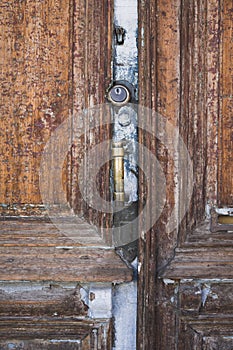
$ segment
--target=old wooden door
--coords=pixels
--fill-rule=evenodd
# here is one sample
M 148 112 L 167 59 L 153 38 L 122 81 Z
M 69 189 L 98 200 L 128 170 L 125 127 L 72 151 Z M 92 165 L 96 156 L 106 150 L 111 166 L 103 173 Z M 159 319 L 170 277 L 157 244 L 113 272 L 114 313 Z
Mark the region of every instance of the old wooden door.
M 232 101 L 232 50 L 233 2 L 229 0 L 215 0 L 151 1 L 140 1 L 139 9 L 140 57 L 140 102 L 163 115 L 178 133 L 184 142 L 189 153 L 193 171 L 193 178 L 185 176 L 184 168 L 191 165 L 182 163 L 183 155 L 177 147 L 176 153 L 168 142 L 161 142 L 160 133 L 156 140 L 142 132 L 140 137 L 157 157 L 162 165 L 166 180 L 166 201 L 161 217 L 147 234 L 143 233 L 143 226 L 148 217 L 142 221 L 139 260 L 140 271 L 139 278 L 138 349 L 168 350 L 179 349 L 233 349 L 233 259 L 232 252 L 233 244 L 232 227 L 233 164 L 232 153 L 233 145 L 232 132 L 233 128 Z M 152 198 L 155 191 L 157 178 L 153 176 L 146 189 L 140 188 L 142 199 L 146 196 Z M 167 224 L 175 207 L 176 213 L 173 229 L 169 231 Z M 189 205 L 186 205 L 191 185 L 192 189 Z M 156 121 L 150 120 L 150 124 L 156 129 Z M 172 133 L 167 134 L 167 139 L 171 139 Z M 184 205 L 187 206 L 183 217 Z
M 106 89 L 111 81 L 112 1 L 13 0 L 9 1 L 2 0 L 0 6 L 0 57 L 1 73 L 0 78 L 1 90 L 0 113 L 0 240 L 0 349 L 111 349 L 111 317 L 98 321 L 89 316 L 87 307 L 81 299 L 82 284 L 99 283 L 103 285 L 131 280 L 132 273 L 112 248 L 107 228 L 111 226 L 111 216 L 92 209 L 82 198 L 78 172 L 83 155 L 94 145 L 110 137 L 110 124 L 100 127 L 103 112 L 84 114 L 80 111 L 105 102 Z M 109 200 L 109 164 L 103 165 L 96 177 L 101 197 Z M 60 202 L 62 192 L 75 216 L 69 217 Z M 84 164 L 82 177 L 84 182 L 93 168 L 93 164 Z M 66 151 L 64 159 L 60 157 L 68 140 L 72 139 L 73 135 L 79 135 Z M 52 216 L 47 213 L 52 203 L 56 208 Z M 93 291 L 88 301 L 93 301 L 97 297 Z M 95 228 L 105 227 L 104 234 Z M 64 224 L 62 229 L 54 217 Z M 55 134 L 56 130 L 63 130 L 63 134 Z M 56 169 L 61 172 L 57 176 Z M 46 149 L 49 153 L 46 159 Z M 61 186 L 56 188 L 58 182 Z
M 20 1 L 2 2 L 1 4 L 1 65 L 2 69 L 1 82 L 2 93 L 1 98 L 1 158 L 1 212 L 5 215 L 43 215 L 43 207 L 39 177 L 41 169 L 41 160 L 46 144 L 56 128 L 68 119 L 71 126 L 68 130 L 70 138 L 76 132 L 78 136 L 75 144 L 68 154 L 64 167 L 63 182 L 67 198 L 76 212 L 82 212 L 84 216 L 91 216 L 81 199 L 79 192 L 76 169 L 80 162 L 77 158 L 81 158 L 84 152 L 90 145 L 108 138 L 110 129 L 95 130 L 95 123 L 90 124 L 91 117 L 84 118 L 81 112 L 78 120 L 75 116 L 81 111 L 104 102 L 106 89 L 111 80 L 111 24 L 112 4 L 107 2 L 98 5 L 87 2 L 78 2 L 66 1 L 65 5 L 58 1 Z M 101 193 L 107 197 L 109 192 L 109 175 L 106 169 L 101 189 Z M 95 119 L 101 119 L 101 113 L 95 115 Z M 58 155 L 60 151 L 59 145 L 55 145 Z M 50 192 L 55 185 L 50 183 Z M 58 159 L 51 159 L 55 164 Z M 105 56 L 100 53 L 103 49 Z
M 146 233 L 151 217 L 148 213 L 140 222 L 138 336 L 138 349 L 232 349 L 232 263 L 232 236 L 230 212 L 232 205 L 232 0 L 195 0 L 139 1 L 139 28 L 138 32 L 139 64 L 139 104 L 159 113 L 167 122 L 170 131 L 175 130 L 176 139 L 172 139 L 160 129 L 153 113 L 142 113 L 146 125 L 139 130 L 139 142 L 145 145 L 159 160 L 166 179 L 166 202 L 158 222 Z M 110 348 L 110 337 L 106 340 L 106 335 L 111 323 L 108 319 L 100 323 L 85 319 L 87 311 L 80 299 L 80 287 L 76 282 L 94 282 L 109 283 L 131 280 L 131 274 L 112 249 L 96 248 L 96 240 L 89 241 L 88 249 L 57 231 L 46 218 L 45 207 L 40 195 L 39 176 L 40 160 L 46 143 L 56 128 L 68 118 L 81 110 L 104 102 L 106 88 L 111 81 L 112 1 L 30 1 L 1 1 L 1 140 L 0 186 L 1 233 L 1 346 L 4 350 L 14 346 L 37 349 Z M 72 131 L 93 130 L 79 138 L 68 154 L 64 163 L 63 182 L 67 198 L 75 212 L 96 226 L 111 227 L 111 217 L 92 210 L 81 198 L 77 175 L 83 153 L 94 144 L 109 138 L 110 128 L 93 128 L 99 122 L 95 118 L 71 119 Z M 141 207 L 149 199 L 153 208 L 158 178 L 151 168 L 151 179 L 147 184 L 141 172 L 139 182 Z M 182 171 L 181 155 L 175 147 L 180 138 L 187 147 L 194 176 L 187 179 L 187 173 Z M 101 194 L 108 200 L 109 192 L 108 163 L 99 173 L 98 182 Z M 215 208 L 228 207 L 227 228 L 222 226 L 220 216 Z M 96 231 L 84 225 L 82 231 L 86 239 L 96 237 Z M 148 169 L 148 159 L 141 154 L 140 164 Z M 166 227 L 172 214 L 174 222 L 172 231 Z M 91 172 L 91 164 L 87 164 L 84 171 Z M 20 290 L 22 282 L 30 284 Z M 51 159 L 52 165 L 56 166 L 56 159 Z M 100 119 L 104 116 L 100 113 L 95 117 Z M 54 186 L 50 183 L 48 194 Z

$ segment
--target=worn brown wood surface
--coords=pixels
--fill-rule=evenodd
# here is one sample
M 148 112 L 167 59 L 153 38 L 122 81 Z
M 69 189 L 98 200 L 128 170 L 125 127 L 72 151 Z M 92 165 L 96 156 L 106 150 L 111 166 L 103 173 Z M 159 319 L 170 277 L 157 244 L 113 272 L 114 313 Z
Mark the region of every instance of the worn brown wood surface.
M 82 300 L 80 289 L 83 287 L 79 284 L 75 283 L 71 285 L 64 285 L 64 283 L 46 282 L 39 282 L 35 283 L 31 282 L 26 282 L 22 283 L 18 282 L 14 283 L 11 280 L 10 282 L 2 281 L 0 284 L 0 318 L 21 317 L 36 317 L 43 316 L 50 317 L 57 316 L 61 317 L 68 316 L 74 316 L 79 317 L 88 315 L 88 308 Z
M 233 74 L 232 70 L 233 62 L 233 15 L 232 11 L 233 7 L 233 1 L 222 1 L 222 33 L 221 37 L 222 43 L 222 54 L 220 78 L 221 78 L 220 94 L 221 104 L 220 122 L 219 141 L 219 152 L 220 154 L 219 161 L 218 202 L 219 206 L 225 206 L 232 207 L 233 203 L 233 133 Z
M 141 103 L 163 114 L 174 126 L 178 126 L 180 134 L 186 145 L 193 163 L 194 176 L 193 183 L 193 196 L 185 217 L 180 224 L 179 231 L 167 232 L 165 226 L 174 205 L 174 201 L 181 198 L 181 187 L 177 187 L 176 178 L 176 163 L 172 161 L 163 145 L 140 132 L 139 138 L 157 157 L 161 163 L 167 182 L 167 203 L 160 219 L 147 235 L 143 230 L 143 224 L 148 218 L 144 217 L 141 223 L 141 238 L 139 246 L 139 263 L 140 269 L 139 278 L 138 349 L 207 349 L 230 348 L 232 340 L 224 338 L 224 334 L 232 337 L 232 331 L 228 327 L 232 321 L 231 317 L 232 293 L 232 232 L 210 232 L 209 221 L 205 221 L 206 205 L 216 206 L 219 198 L 224 199 L 226 206 L 231 204 L 232 184 L 230 180 L 223 190 L 222 182 L 227 183 L 227 178 L 231 171 L 232 163 L 231 159 L 232 153 L 231 137 L 232 129 L 231 87 L 231 50 L 230 46 L 232 5 L 232 1 L 203 1 L 184 0 L 167 3 L 163 1 L 151 2 L 139 2 L 140 13 L 139 26 L 139 65 L 140 99 Z M 152 181 L 140 188 L 141 203 L 143 204 L 149 194 L 156 191 Z M 220 89 L 225 89 L 230 97 L 221 103 Z M 190 318 L 186 318 L 189 306 L 194 302 L 195 311 Z M 186 285 L 188 297 L 182 297 L 183 290 L 180 286 L 181 281 Z M 209 291 L 208 287 L 214 280 L 216 293 Z M 224 300 L 225 280 L 230 297 Z M 208 327 L 213 321 L 216 326 L 212 331 Z M 225 20 L 226 29 L 220 32 Z M 180 186 L 187 186 L 188 182 L 182 182 Z M 194 290 L 200 284 L 200 289 Z M 187 283 L 191 281 L 192 287 Z M 150 337 L 155 333 L 155 338 Z
M 217 189 L 218 163 L 217 161 L 219 157 L 218 150 L 218 144 L 219 122 L 218 124 L 220 107 L 219 102 L 219 78 L 220 50 L 221 41 L 220 37 L 221 27 L 220 29 L 221 17 L 219 2 L 220 1 L 212 0 L 207 2 L 206 8 L 207 16 L 206 34 L 207 56 L 207 65 L 206 72 L 207 86 L 206 90 L 207 96 L 206 114 L 207 122 L 207 166 L 205 190 L 208 204 L 212 207 L 217 205 Z
M 15 220 L 0 221 L 0 257 L 1 261 L 0 276 L 0 280 L 31 281 L 79 281 L 117 282 L 128 281 L 132 279 L 132 272 L 112 249 L 107 246 L 103 247 L 102 241 L 98 241 L 99 236 L 96 230 L 96 240 L 90 231 L 84 226 L 81 232 L 85 242 L 81 244 L 76 240 L 64 235 L 50 222 L 46 222 L 35 220 L 26 219 L 13 221 Z
M 59 1 L 27 1 L 18 2 L 13 0 L 9 2 L 3 1 L 0 6 L 1 30 L 1 96 L 0 111 L 1 115 L 0 166 L 0 179 L 1 183 L 0 196 L 0 210 L 3 215 L 44 215 L 41 198 L 39 188 L 39 175 L 41 158 L 45 145 L 52 133 L 62 122 L 70 117 L 68 134 L 58 140 L 52 151 L 49 161 L 51 168 L 55 173 L 64 142 L 69 138 L 73 143 L 64 165 L 63 188 L 56 189 L 56 182 L 49 171 L 43 185 L 49 197 L 59 204 L 62 196 L 59 192 L 65 191 L 70 204 L 79 215 L 84 216 L 98 228 L 111 226 L 111 215 L 103 214 L 85 202 L 85 195 L 90 195 L 90 177 L 96 164 L 86 162 L 83 169 L 84 195 L 80 192 L 79 185 L 80 180 L 79 167 L 86 152 L 97 144 L 110 138 L 110 117 L 107 125 L 99 127 L 106 116 L 100 111 L 90 115 L 83 115 L 82 110 L 105 102 L 106 91 L 111 79 L 112 21 L 113 1 L 97 2 L 93 0 L 85 1 L 67 1 L 63 4 Z M 109 163 L 100 167 L 96 180 L 100 195 L 109 202 L 110 198 Z
M 161 336 L 157 338 L 157 348 L 163 350 L 176 348 L 181 350 L 206 349 L 226 349 L 231 349 L 232 343 L 232 279 L 201 279 L 197 278 L 193 279 L 175 279 L 164 278 L 159 281 L 158 286 L 158 314 L 160 318 Z
M 207 85 L 207 43 L 206 39 L 208 25 L 207 20 L 206 1 L 183 1 L 181 8 L 181 40 L 180 44 L 181 50 L 181 101 L 179 121 L 179 125 L 180 135 L 185 143 L 192 161 L 193 173 L 193 183 L 189 183 L 189 178 L 186 184 L 182 182 L 182 186 L 192 186 L 193 190 L 193 195 L 186 216 L 182 222 L 180 228 L 179 243 L 182 243 L 185 239 L 187 231 L 191 231 L 194 226 L 201 222 L 205 218 L 206 194 L 204 188 L 206 182 L 207 172 L 207 96 L 208 92 Z M 185 191 L 184 196 L 180 201 L 185 201 Z
M 178 124 L 179 110 L 179 86 L 180 82 L 179 61 L 179 9 L 180 1 L 159 1 L 155 3 L 150 1 L 139 1 L 139 103 L 159 113 L 176 128 Z M 151 223 L 151 232 L 145 232 L 145 222 L 150 224 L 151 218 L 149 214 L 141 220 L 139 231 L 141 236 L 139 247 L 139 262 L 140 266 L 138 300 L 139 298 L 138 319 L 138 349 L 156 349 L 156 338 L 150 335 L 158 332 L 157 325 L 155 321 L 156 295 L 156 271 L 159 266 L 165 264 L 172 254 L 176 242 L 177 234 L 176 230 L 167 234 L 165 228 L 173 208 L 175 199 L 174 162 L 165 145 L 140 129 L 139 134 L 139 141 L 145 145 L 159 160 L 167 182 L 166 191 L 166 203 L 161 217 L 156 226 Z M 140 160 L 146 170 L 151 171 L 151 179 L 150 183 L 145 183 L 142 173 L 139 182 L 139 187 L 141 206 L 150 197 L 150 204 L 151 210 L 155 210 L 156 200 L 156 187 L 158 183 L 156 175 L 150 165 L 149 160 L 145 157 Z M 155 135 L 158 122 L 152 114 L 148 113 L 145 121 Z
M 65 320 L 60 318 L 48 319 L 32 319 L 22 319 L 0 320 L 0 330 L 1 336 L 0 345 L 3 350 L 9 349 L 9 346 L 20 347 L 20 349 L 27 350 L 33 349 L 38 350 L 57 350 L 55 349 L 64 350 L 90 350 L 95 349 L 110 350 L 111 348 L 110 324 L 108 320 L 104 320 L 101 322 L 95 322 L 78 319 L 74 320 Z M 10 335 L 9 333 L 9 329 L 11 329 Z
M 217 279 L 226 278 L 233 278 L 233 264 L 232 245 L 228 248 L 225 247 L 219 251 L 219 247 L 215 248 L 210 248 L 206 249 L 206 247 L 202 248 L 194 247 L 196 248 L 177 249 L 175 258 L 166 270 L 164 274 L 165 277 L 170 278 L 180 279 L 185 278 L 205 278 L 210 279 L 219 278 Z
M 95 203 L 95 199 L 92 198 L 92 192 L 90 183 L 92 174 L 96 171 L 97 163 L 97 159 L 101 159 L 103 151 L 99 150 L 93 162 L 87 160 L 85 164 L 82 180 L 78 173 L 80 168 L 80 160 L 88 150 L 92 149 L 97 144 L 110 139 L 111 135 L 111 117 L 110 110 L 98 108 L 98 106 L 106 102 L 105 97 L 107 89 L 111 81 L 112 40 L 113 26 L 113 0 L 98 1 L 92 0 L 84 1 L 75 1 L 74 14 L 74 34 L 73 65 L 73 112 L 74 118 L 73 127 L 74 133 L 83 135 L 77 139 L 72 149 L 72 206 L 77 213 L 84 215 L 87 220 L 91 222 L 101 230 L 102 227 L 110 228 L 112 219 L 111 215 L 105 214 L 95 208 L 95 206 L 85 202 L 85 196 Z M 111 200 L 110 189 L 110 166 L 109 162 L 100 168 L 95 180 L 101 197 L 107 201 Z M 84 191 L 84 199 L 80 189 L 80 180 L 85 182 Z M 88 112 L 84 115 L 80 112 L 91 108 L 93 112 Z M 104 152 L 107 146 L 110 156 L 110 143 L 105 145 Z M 110 242 L 112 237 L 106 237 Z
M 42 218 L 31 217 L 29 218 L 16 218 L 14 219 L 10 218 L 6 219 L 2 218 L 0 221 L 0 241 L 2 246 L 19 246 L 38 247 L 61 246 L 101 246 L 110 247 L 102 239 L 96 229 L 83 220 L 75 218 L 75 225 L 72 219 L 67 218 L 61 218 L 60 221 L 61 226 L 55 226 L 49 218 L 44 217 Z M 64 231 L 61 230 L 63 226 Z M 58 221 L 55 222 L 59 225 Z
M 132 278 L 132 272 L 125 267 L 125 265 L 121 259 L 116 257 L 115 252 L 111 250 L 97 249 L 80 249 L 76 248 L 70 249 L 56 249 L 56 247 L 50 247 L 41 249 L 40 247 L 33 248 L 11 247 L 7 248 L 5 247 L 1 249 L 1 269 L 0 276 L 1 280 L 6 280 L 25 281 L 23 280 L 38 281 L 50 280 L 57 281 L 106 282 L 117 282 L 130 281 Z
M 72 63 L 71 65 L 70 18 L 71 6 L 69 1 L 64 2 L 58 1 L 1 1 L 0 10 L 0 19 L 1 27 L 0 34 L 1 50 L 0 54 L 1 74 L 0 78 L 1 86 L 0 119 L 1 134 L 0 141 L 0 180 L 1 184 L 0 197 L 0 203 L 7 204 L 19 203 L 34 204 L 41 203 L 39 188 L 39 171 L 41 155 L 45 145 L 52 131 L 69 115 L 70 103 L 70 82 Z
M 144 224 L 144 220 L 150 220 L 149 214 L 139 222 L 139 235 L 142 237 L 139 239 L 138 258 L 141 269 L 138 276 L 138 308 L 137 331 L 137 349 L 147 349 L 149 340 L 148 335 L 151 331 L 152 327 L 150 320 L 150 315 L 154 316 L 155 294 L 155 277 L 156 267 L 155 262 L 151 258 L 156 247 L 155 234 L 148 235 L 143 228 Z M 139 66 L 139 103 L 151 109 L 152 105 L 152 98 L 155 102 L 156 90 L 156 83 L 155 76 L 151 74 L 152 69 L 151 60 L 151 55 L 154 51 L 156 46 L 156 38 L 155 33 L 156 17 L 150 13 L 155 10 L 149 1 L 139 1 L 139 28 L 138 32 Z M 145 183 L 143 172 L 139 170 L 139 211 L 142 210 L 144 204 L 147 199 L 147 194 L 151 189 L 151 183 Z M 143 130 L 139 130 L 138 141 L 150 149 L 151 138 Z M 151 115 L 147 113 L 145 123 L 151 124 Z M 139 153 L 140 162 L 146 164 L 146 159 L 142 159 L 142 154 Z M 150 337 L 153 347 L 155 338 Z M 149 292 L 152 299 L 148 300 Z M 150 167 L 147 163 L 147 168 L 149 171 Z

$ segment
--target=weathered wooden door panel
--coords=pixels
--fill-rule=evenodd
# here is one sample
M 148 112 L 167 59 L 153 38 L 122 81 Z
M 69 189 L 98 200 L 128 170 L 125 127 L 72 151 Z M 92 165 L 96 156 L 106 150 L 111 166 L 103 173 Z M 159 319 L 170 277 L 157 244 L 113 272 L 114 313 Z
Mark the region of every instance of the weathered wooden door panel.
M 106 92 L 112 78 L 111 66 L 112 52 L 113 12 L 113 1 L 99 1 L 90 0 L 86 1 L 75 1 L 74 6 L 74 28 L 73 69 L 73 128 L 74 132 L 79 133 L 81 128 L 82 137 L 77 140 L 72 149 L 72 187 L 71 200 L 72 206 L 77 214 L 84 215 L 86 219 L 94 224 L 98 228 L 111 226 L 111 215 L 100 213 L 83 200 L 79 185 L 80 178 L 78 174 L 80 163 L 80 159 L 86 152 L 99 143 L 109 140 L 111 136 L 111 116 L 108 110 L 97 106 L 106 102 L 105 98 Z M 107 201 L 111 200 L 110 191 L 110 176 L 109 163 L 103 165 L 99 172 L 96 180 L 100 195 Z M 85 167 L 83 177 L 86 182 L 84 187 L 87 194 L 91 191 L 89 185 L 88 180 L 95 169 L 95 164 L 87 163 Z M 83 116 L 81 111 L 90 108 L 90 113 Z
M 72 70 L 71 51 L 72 32 L 70 15 L 72 10 L 71 2 L 49 1 L 15 1 L 2 1 L 0 6 L 1 28 L 0 34 L 1 38 L 1 92 L 0 121 L 1 125 L 0 152 L 1 157 L 0 168 L 0 178 L 1 184 L 0 195 L 1 211 L 6 213 L 8 208 L 10 213 L 38 213 L 37 207 L 41 204 L 39 185 L 39 171 L 41 155 L 52 131 L 69 115 L 71 108 L 71 74 Z
M 232 71 L 233 51 L 232 39 L 233 37 L 233 15 L 232 11 L 233 5 L 233 1 L 221 1 L 222 13 L 222 31 L 221 40 L 222 42 L 220 55 L 221 59 L 220 66 L 220 82 L 221 80 L 220 89 L 220 116 L 219 121 L 220 125 L 219 136 L 219 159 L 218 168 L 219 172 L 218 185 L 218 205 L 223 206 L 232 207 L 233 201 L 233 126 L 233 75 Z
M 179 218 L 179 211 L 182 206 L 178 206 L 176 220 L 181 224 L 169 233 L 165 228 L 177 200 L 185 199 L 183 189 L 188 182 L 178 183 L 179 168 L 165 146 L 140 129 L 138 138 L 159 160 L 166 178 L 166 203 L 160 219 L 148 233 L 144 232 L 144 223 L 151 218 L 143 217 L 140 224 L 139 282 L 138 349 L 232 349 L 232 289 L 233 283 L 232 232 L 212 234 L 205 219 L 205 206 L 232 206 L 232 0 L 201 0 L 139 1 L 139 102 L 164 116 L 179 132 L 186 145 L 193 163 L 194 175 L 192 200 L 184 218 Z M 0 62 L 1 67 L 0 136 L 0 215 L 45 215 L 39 189 L 39 176 L 40 160 L 46 143 L 54 130 L 65 120 L 70 118 L 70 137 L 81 129 L 83 133 L 72 147 L 64 166 L 63 182 L 67 197 L 76 214 L 80 215 L 97 227 L 111 225 L 111 215 L 107 216 L 92 209 L 81 197 L 78 173 L 82 156 L 88 149 L 110 137 L 110 124 L 102 128 L 94 127 L 104 119 L 101 113 L 76 119 L 81 110 L 104 102 L 106 89 L 111 79 L 112 23 L 113 1 L 56 1 L 1 1 Z M 29 333 L 30 323 L 24 320 L 8 323 L 2 317 L 0 327 L 1 336 L 0 345 L 2 349 L 13 347 L 27 349 L 74 349 L 104 348 L 101 342 L 96 346 L 96 325 L 83 326 L 79 329 L 71 323 L 65 325 L 67 333 L 63 337 L 60 333 L 64 320 L 57 324 L 49 319 L 50 331 L 46 322 L 32 323 L 33 339 Z M 22 236 L 22 230 L 14 231 L 15 244 L 10 234 L 3 230 L 7 240 L 0 245 L 4 251 L 2 277 L 10 264 L 18 279 L 22 279 L 19 269 L 20 250 L 26 252 L 29 246 L 35 247 L 25 256 L 32 265 L 34 252 L 38 262 L 44 255 L 51 265 L 39 273 L 40 279 L 44 278 L 43 272 L 59 281 L 58 269 L 53 264 L 63 257 L 63 265 L 66 269 L 66 257 L 72 257 L 77 265 L 88 257 L 95 260 L 90 251 L 83 256 L 77 248 L 69 252 L 56 250 L 59 242 L 68 243 L 66 239 L 50 231 L 50 241 L 37 226 L 35 239 L 27 234 Z M 109 200 L 109 163 L 100 170 L 97 180 L 101 196 Z M 141 173 L 139 190 L 142 210 L 147 194 L 154 191 L 157 179 L 153 176 L 147 185 Z M 119 280 L 130 280 L 130 275 L 118 261 Z M 86 163 L 85 174 L 90 174 L 94 165 Z M 105 250 L 107 265 L 114 252 Z M 64 273 L 64 278 L 76 278 L 76 270 L 69 274 Z M 34 280 L 39 277 L 28 268 L 27 272 Z M 149 120 L 150 125 L 156 130 L 156 120 Z M 53 183 L 48 183 L 48 191 L 53 191 Z M 88 277 L 96 279 L 95 269 Z M 113 277 L 102 273 L 100 279 Z M 80 253 L 80 260 L 76 260 L 75 251 Z M 141 165 L 146 163 L 148 159 L 141 159 Z M 56 261 L 51 264 L 51 255 Z M 10 335 L 7 326 L 12 330 Z
M 148 218 L 144 217 L 141 223 L 141 235 L 139 257 L 140 270 L 139 277 L 138 349 L 156 349 L 160 350 L 187 349 L 232 349 L 232 330 L 233 276 L 232 272 L 233 262 L 232 253 L 233 243 L 231 226 L 221 232 L 212 233 L 206 215 L 206 208 L 233 206 L 232 161 L 232 23 L 233 2 L 225 0 L 205 0 L 159 1 L 155 2 L 149 1 L 139 1 L 139 68 L 140 85 L 139 90 L 140 102 L 160 113 L 177 128 L 189 152 L 193 166 L 193 194 L 184 218 L 179 217 L 179 210 L 176 217 L 180 226 L 170 232 L 165 228 L 176 202 L 182 209 L 183 189 L 191 184 L 186 178 L 180 185 L 178 179 L 182 173 L 164 145 L 140 131 L 140 138 L 157 157 L 161 163 L 167 182 L 167 194 L 165 207 L 159 220 L 147 234 L 143 231 L 143 224 Z M 156 178 L 148 184 L 144 183 L 140 190 L 142 200 L 155 190 Z M 156 131 L 156 121 L 153 125 Z
M 104 117 L 96 111 L 93 122 L 93 115 L 82 116 L 83 110 L 105 102 L 105 93 L 111 79 L 112 5 L 112 1 L 95 2 L 95 1 L 39 1 L 2 1 L 0 6 L 1 28 L 1 78 L 0 124 L 1 128 L 0 149 L 0 209 L 3 215 L 45 215 L 44 204 L 40 192 L 39 176 L 42 157 L 46 144 L 57 127 L 67 120 L 70 124 L 69 135 L 64 135 L 64 139 L 68 137 L 74 141 L 65 161 L 63 172 L 63 189 L 57 189 L 54 179 L 47 173 L 47 182 L 43 185 L 59 205 L 59 190 L 66 192 L 68 201 L 77 214 L 83 216 L 98 227 L 102 224 L 109 227 L 111 218 L 102 217 L 102 213 L 91 209 L 85 202 L 79 189 L 79 166 L 86 151 L 98 143 L 110 138 L 110 125 L 96 127 Z M 100 190 L 100 195 L 109 200 L 110 196 L 109 181 L 109 164 L 101 169 L 97 180 Z M 50 169 L 56 168 L 63 140 L 58 141 L 50 159 Z M 87 163 L 84 169 L 86 183 L 84 187 L 88 187 L 88 178 L 93 166 Z
M 208 324 L 209 320 L 203 319 L 203 326 L 200 321 L 196 323 L 191 321 L 186 322 L 182 322 L 181 328 L 182 340 L 178 346 L 178 349 L 185 349 L 190 350 L 194 349 L 201 350 L 217 350 L 222 349 L 231 350 L 233 345 L 232 336 L 232 332 L 230 331 L 230 327 L 231 323 L 225 324 L 225 329 L 221 322 L 217 323 L 215 328 L 212 323 Z
M 0 332 L 1 336 L 0 341 L 0 346 L 1 350 L 7 350 L 11 349 L 22 350 L 84 350 L 96 349 L 110 350 L 111 340 L 108 335 L 109 331 L 109 327 L 108 322 L 103 322 L 100 324 L 94 322 L 78 320 L 70 321 L 59 319 L 48 320 L 44 319 L 37 319 L 32 319 L 22 320 L 13 319 L 10 321 L 0 321 Z
M 106 319 L 95 322 L 88 315 L 80 294 L 75 291 L 71 293 L 60 289 L 60 283 L 107 283 L 109 289 L 112 282 L 120 283 L 132 279 L 132 273 L 112 248 L 106 249 L 106 245 L 96 228 L 111 226 L 111 216 L 91 208 L 83 199 L 79 186 L 80 182 L 79 169 L 85 152 L 100 143 L 110 138 L 111 125 L 101 126 L 102 120 L 108 119 L 97 109 L 96 113 L 83 114 L 82 110 L 105 102 L 106 89 L 111 80 L 112 22 L 113 1 L 77 0 L 36 0 L 8 1 L 2 0 L 0 6 L 0 83 L 1 87 L 0 110 L 0 226 L 1 235 L 0 250 L 2 262 L 0 269 L 1 280 L 0 301 L 0 349 L 77 349 L 84 350 L 111 349 L 111 321 L 108 314 Z M 75 241 L 52 223 L 48 217 L 47 205 L 52 202 L 44 202 L 40 184 L 41 161 L 46 144 L 54 133 L 66 121 L 68 134 L 58 140 L 50 155 L 50 171 L 43 175 L 43 191 L 54 195 L 55 204 L 60 204 L 60 192 L 65 192 L 67 201 L 75 214 L 85 218 L 78 227 L 83 239 L 82 243 Z M 62 181 L 62 188 L 56 189 L 56 178 L 51 177 L 61 154 L 65 137 L 75 141 L 67 152 L 61 173 Z M 110 200 L 109 164 L 105 164 L 100 170 L 96 179 L 100 194 L 105 199 Z M 83 168 L 85 186 L 88 193 L 88 177 L 95 165 L 87 163 Z M 51 285 L 50 293 L 41 287 L 45 281 Z M 58 206 L 58 214 L 63 221 L 66 214 Z M 25 282 L 29 283 L 28 291 L 22 292 Z M 111 242 L 111 237 L 104 237 L 105 241 Z M 119 280 L 118 272 L 123 273 Z M 91 228 L 85 221 L 92 223 Z M 18 293 L 14 290 L 18 285 Z M 5 291 L 6 284 L 9 288 Z

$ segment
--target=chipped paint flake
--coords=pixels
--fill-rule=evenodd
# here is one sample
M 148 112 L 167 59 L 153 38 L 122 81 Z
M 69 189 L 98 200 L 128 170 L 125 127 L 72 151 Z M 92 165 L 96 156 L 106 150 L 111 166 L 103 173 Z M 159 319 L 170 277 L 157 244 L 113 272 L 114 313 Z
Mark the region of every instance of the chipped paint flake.
M 169 285 L 173 284 L 173 285 L 177 282 L 175 280 L 167 279 L 163 279 L 163 281 L 165 285 Z

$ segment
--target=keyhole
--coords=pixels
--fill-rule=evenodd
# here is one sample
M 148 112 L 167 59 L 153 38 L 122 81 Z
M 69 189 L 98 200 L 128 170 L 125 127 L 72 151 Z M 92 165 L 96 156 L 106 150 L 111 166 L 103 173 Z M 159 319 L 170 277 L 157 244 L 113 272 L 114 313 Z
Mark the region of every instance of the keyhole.
M 109 92 L 108 98 L 112 103 L 120 105 L 126 103 L 130 100 L 130 93 L 128 89 L 123 85 L 117 85 L 113 87 Z

